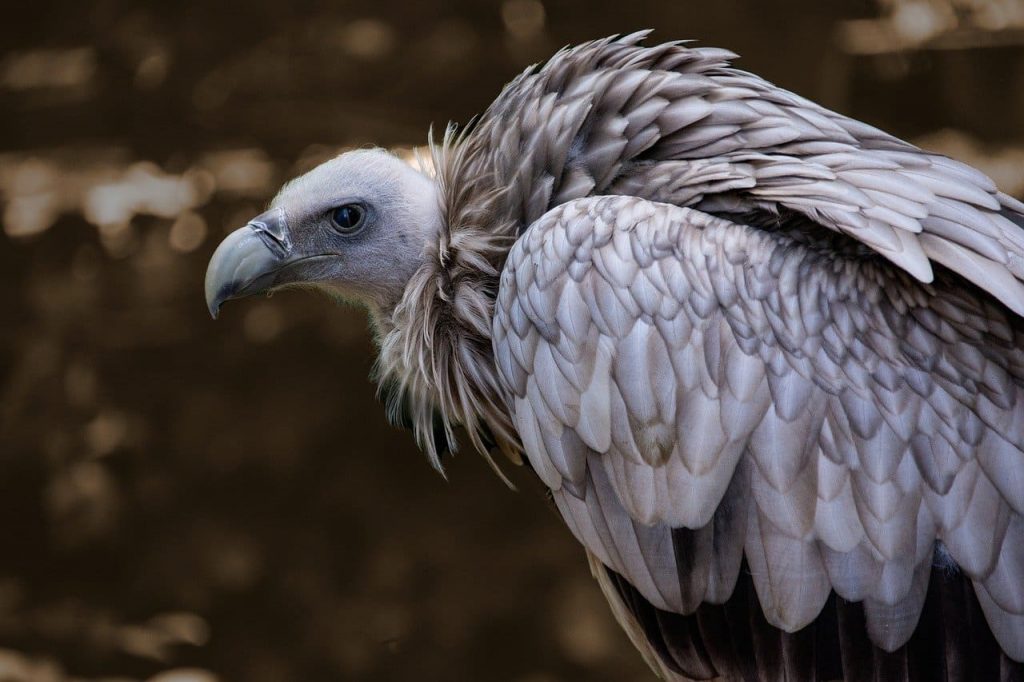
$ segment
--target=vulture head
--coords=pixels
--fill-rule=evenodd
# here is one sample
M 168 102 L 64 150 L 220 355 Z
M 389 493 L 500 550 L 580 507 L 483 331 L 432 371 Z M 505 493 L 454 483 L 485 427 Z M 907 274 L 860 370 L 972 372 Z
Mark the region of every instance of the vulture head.
M 308 286 L 324 290 L 333 296 L 363 303 L 372 310 L 388 307 L 399 299 L 412 273 L 423 263 L 426 245 L 436 237 L 440 222 L 440 206 L 435 181 L 381 148 L 351 151 L 334 158 L 286 184 L 271 203 L 269 209 L 229 235 L 217 249 L 208 266 L 205 284 L 206 301 L 214 318 L 224 301 L 288 287 Z

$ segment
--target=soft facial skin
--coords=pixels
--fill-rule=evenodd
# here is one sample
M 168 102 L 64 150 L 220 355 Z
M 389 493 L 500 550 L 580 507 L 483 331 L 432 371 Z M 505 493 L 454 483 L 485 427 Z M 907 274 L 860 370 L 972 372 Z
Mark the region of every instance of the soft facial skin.
M 423 262 L 425 246 L 435 238 L 441 221 L 436 182 L 388 152 L 374 149 L 346 152 L 285 185 L 272 202 L 269 209 L 226 237 L 210 259 L 205 282 L 206 301 L 212 316 L 216 317 L 224 301 L 293 286 L 312 286 L 379 310 L 397 301 L 412 274 Z

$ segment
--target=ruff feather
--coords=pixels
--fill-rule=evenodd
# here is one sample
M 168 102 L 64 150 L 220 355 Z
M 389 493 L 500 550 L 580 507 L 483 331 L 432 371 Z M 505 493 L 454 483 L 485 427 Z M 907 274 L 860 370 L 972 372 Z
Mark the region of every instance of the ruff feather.
M 406 409 L 419 445 L 436 469 L 443 472 L 434 433 L 435 417 L 440 416 L 449 450 L 455 452 L 455 428 L 463 427 L 473 447 L 484 455 L 502 478 L 508 482 L 489 452 L 492 443 L 515 463 L 521 463 L 520 448 L 492 352 L 491 324 L 501 268 L 516 235 L 518 222 L 507 210 L 503 197 L 505 191 L 490 165 L 487 148 L 471 126 L 461 131 L 450 124 L 439 144 L 430 133 L 429 146 L 441 198 L 442 224 L 436 242 L 428 245 L 425 264 L 413 275 L 402 298 L 389 315 L 379 317 L 376 322 L 381 349 L 376 372 L 381 383 L 399 388 L 389 396 L 388 407 L 393 418 L 398 409 Z

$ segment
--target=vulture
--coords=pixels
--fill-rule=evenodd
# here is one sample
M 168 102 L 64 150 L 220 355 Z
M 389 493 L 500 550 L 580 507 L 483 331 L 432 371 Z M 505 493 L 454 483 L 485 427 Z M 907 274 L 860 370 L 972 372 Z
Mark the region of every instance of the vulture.
M 1024 207 L 977 170 L 813 103 L 732 65 L 733 52 L 677 42 L 646 46 L 643 32 L 568 47 L 513 79 L 481 116 L 429 143 L 431 170 L 418 169 L 381 148 L 350 151 L 285 184 L 266 211 L 222 240 L 209 262 L 204 291 L 214 317 L 225 300 L 288 287 L 312 287 L 366 307 L 380 348 L 376 374 L 395 419 L 408 425 L 435 466 L 461 436 L 487 458 L 525 464 L 542 481 L 565 524 L 581 545 L 617 620 L 654 670 L 668 680 L 1024 680 Z

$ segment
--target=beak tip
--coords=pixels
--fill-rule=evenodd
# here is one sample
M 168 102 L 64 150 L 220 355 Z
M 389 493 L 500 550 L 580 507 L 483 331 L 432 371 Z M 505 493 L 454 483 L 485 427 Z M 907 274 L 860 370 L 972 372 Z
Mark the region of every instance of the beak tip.
M 225 291 L 226 287 L 218 287 L 215 292 L 208 288 L 206 298 L 207 308 L 212 319 L 218 319 L 220 310 L 224 302 L 231 297 L 229 292 Z
M 266 291 L 274 285 L 276 274 L 288 261 L 287 254 L 283 255 L 272 250 L 259 232 L 250 226 L 245 226 L 234 231 L 225 238 L 213 253 L 208 265 L 205 280 L 205 297 L 208 310 L 212 318 L 217 320 L 222 304 L 226 301 Z M 288 236 L 282 231 L 280 239 L 284 239 Z M 284 226 L 277 226 L 280 232 Z

